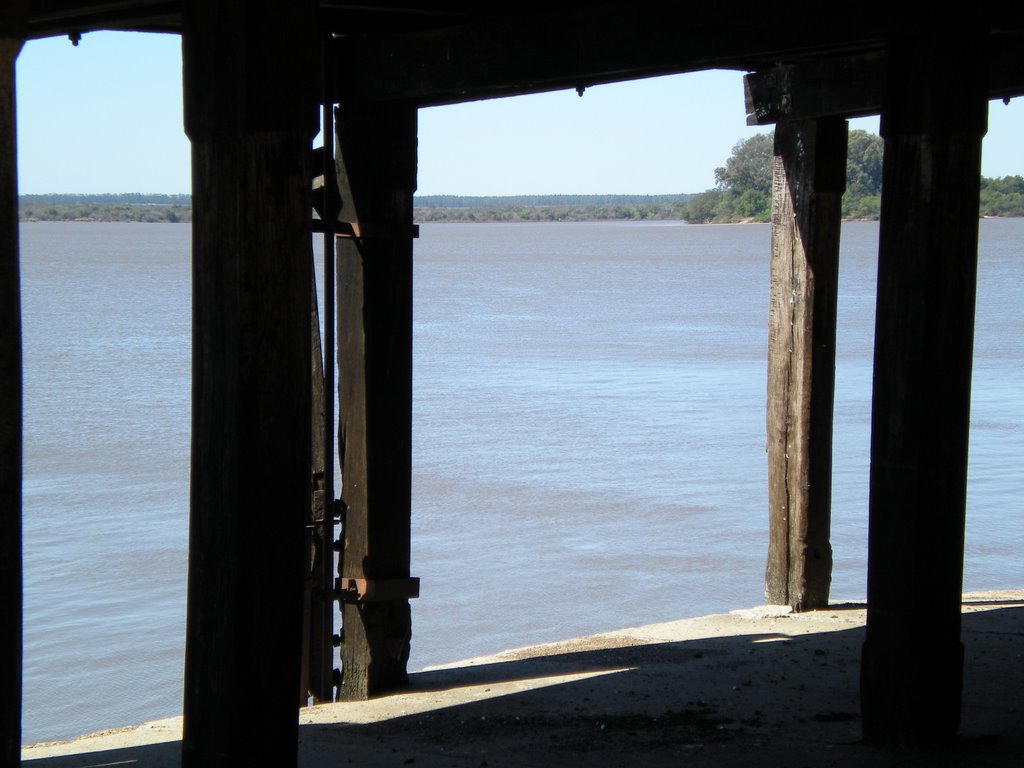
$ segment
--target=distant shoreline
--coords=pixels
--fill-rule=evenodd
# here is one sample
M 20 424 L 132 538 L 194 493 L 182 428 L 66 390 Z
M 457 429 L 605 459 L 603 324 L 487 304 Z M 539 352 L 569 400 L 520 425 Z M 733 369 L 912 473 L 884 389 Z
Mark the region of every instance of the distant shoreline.
M 653 195 L 555 195 L 488 196 L 462 196 L 446 195 L 424 196 L 415 199 L 414 217 L 417 223 L 442 222 L 556 221 L 661 220 L 685 220 L 685 205 L 693 194 Z M 121 195 L 24 195 L 19 197 L 19 220 L 24 221 L 57 221 L 120 222 L 125 221 L 186 223 L 192 220 L 191 198 L 187 195 L 146 195 L 133 193 Z
M 630 205 L 618 204 L 574 206 L 566 205 L 521 205 L 470 207 L 415 207 L 414 219 L 417 224 L 447 223 L 456 224 L 572 222 L 601 221 L 687 221 L 680 203 L 651 203 Z M 190 205 L 129 204 L 101 205 L 83 203 L 70 205 L 22 205 L 18 211 L 18 222 L 158 223 L 188 224 L 194 219 Z M 730 220 L 686 223 L 746 224 L 767 222 L 749 218 L 738 218 Z M 843 221 L 878 221 L 878 216 L 845 216 Z M 1002 215 L 983 214 L 979 218 L 1020 218 L 1009 213 Z
M 699 193 L 645 195 L 625 194 L 552 194 L 496 196 L 424 195 L 414 196 L 414 219 L 417 223 L 640 221 L 680 220 L 690 223 L 728 223 L 767 222 L 770 218 L 770 210 L 711 204 L 724 193 L 718 189 Z M 44 221 L 186 223 L 192 221 L 192 200 L 190 194 L 160 194 L 125 193 L 121 194 L 24 194 L 18 198 L 20 221 Z M 1014 218 L 1024 216 L 1024 177 L 1014 176 L 1000 179 L 982 178 L 979 213 L 982 217 Z M 851 191 L 844 198 L 845 221 L 877 220 L 880 209 L 879 194 L 847 200 Z
M 585 211 L 538 209 L 525 211 L 521 209 L 505 212 L 484 210 L 477 214 L 467 213 L 465 209 L 416 209 L 414 220 L 416 224 L 437 223 L 468 224 L 497 223 L 560 223 L 583 222 L 678 221 L 693 226 L 704 224 L 712 225 L 766 223 L 750 219 L 691 223 L 677 214 L 656 212 L 643 215 L 600 215 Z M 20 223 L 192 223 L 191 207 L 183 208 L 176 206 L 147 206 L 144 210 L 103 214 L 93 214 L 71 211 L 59 211 L 51 216 L 22 213 L 18 218 Z M 845 217 L 843 222 L 878 221 L 878 217 Z M 1016 216 L 982 215 L 981 219 L 1021 218 Z

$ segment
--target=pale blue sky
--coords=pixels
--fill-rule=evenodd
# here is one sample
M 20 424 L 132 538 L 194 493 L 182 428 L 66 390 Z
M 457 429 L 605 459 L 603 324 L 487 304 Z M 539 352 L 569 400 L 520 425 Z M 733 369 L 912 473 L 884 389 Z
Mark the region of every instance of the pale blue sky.
M 650 194 L 702 191 L 714 185 L 713 168 L 723 164 L 736 142 L 765 129 L 745 126 L 741 73 L 717 71 L 591 87 L 581 98 L 573 90 L 420 110 L 419 131 L 419 194 L 503 195 L 537 193 L 617 193 Z M 86 34 L 76 49 L 65 37 L 28 42 L 18 60 L 19 178 L 21 193 L 188 192 L 190 188 L 189 145 L 182 128 L 180 39 L 176 36 L 115 33 Z M 989 176 L 1024 174 L 1024 98 L 1007 105 L 993 101 L 983 155 L 983 174 Z M 877 118 L 853 121 L 852 127 L 877 131 Z

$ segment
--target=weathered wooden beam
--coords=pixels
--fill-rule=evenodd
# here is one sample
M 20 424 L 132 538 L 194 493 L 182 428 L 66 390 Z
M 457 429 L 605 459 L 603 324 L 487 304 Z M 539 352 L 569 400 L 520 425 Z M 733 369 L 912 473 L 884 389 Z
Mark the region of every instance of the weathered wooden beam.
M 868 740 L 925 746 L 949 744 L 955 739 L 959 721 L 963 658 L 960 631 L 963 547 L 977 251 L 981 145 L 988 118 L 984 38 L 964 22 L 960 27 L 894 39 L 888 53 L 887 86 L 880 125 L 885 144 L 881 212 L 874 371 L 869 509 L 868 606 L 861 683 L 864 734 Z
M 24 8 L 15 3 L 0 10 L 0 657 L 3 661 L 0 670 L 0 767 L 9 768 L 20 764 L 22 674 L 22 546 L 21 523 L 22 501 L 22 368 L 17 185 L 15 62 L 22 45 L 20 34 Z
M 788 604 L 798 611 L 827 607 L 832 567 L 830 528 L 832 434 L 838 268 L 842 194 L 845 188 L 847 123 L 839 118 L 778 123 L 775 130 L 768 363 L 767 448 L 768 453 L 770 526 L 765 592 L 768 603 Z
M 317 292 L 314 278 L 312 287 L 311 336 L 311 460 L 312 492 L 307 523 L 304 550 L 307 554 L 303 608 L 303 649 L 301 681 L 299 699 L 301 706 L 305 706 L 310 695 L 317 702 L 333 701 L 334 610 L 333 585 L 334 563 L 333 505 L 329 502 L 334 490 L 326 488 L 326 450 L 325 441 L 327 403 Z
M 334 411 L 330 409 L 324 372 L 323 346 L 319 329 L 319 311 L 316 305 L 316 288 L 314 284 L 313 289 L 311 321 L 312 331 L 312 495 L 308 533 L 309 566 L 306 575 L 309 604 L 308 641 L 304 647 L 308 657 L 308 672 L 306 676 L 308 694 L 319 702 L 334 700 L 334 626 L 335 604 L 333 594 L 334 580 L 334 484 L 327 481 L 327 472 L 334 474 L 334 465 L 328 466 L 325 439 L 329 414 L 331 418 L 333 432 Z M 333 390 L 330 399 L 334 400 Z
M 344 579 L 384 580 L 408 579 L 410 571 L 411 437 L 412 413 L 412 235 L 413 195 L 416 184 L 416 108 L 406 103 L 342 103 L 337 120 L 339 186 L 343 204 L 340 216 L 360 237 L 342 237 L 337 240 L 339 440 L 342 465 L 343 543 L 339 575 Z M 402 598 L 377 601 L 343 602 L 342 684 L 339 697 L 350 701 L 406 685 L 411 629 L 409 600 Z
M 371 100 L 411 99 L 423 106 L 576 87 L 635 78 L 716 68 L 752 69 L 784 59 L 837 49 L 844 51 L 881 47 L 885 32 L 874 14 L 859 14 L 840 25 L 834 23 L 824 6 L 785 16 L 784 22 L 764 15 L 723 17 L 717 8 L 674 7 L 662 3 L 636 2 L 554 7 L 546 12 L 489 18 L 451 27 L 398 34 L 339 37 L 335 42 L 336 100 Z
M 835 57 L 778 66 L 746 75 L 744 79 L 747 119 L 748 125 L 766 125 L 785 120 L 800 120 L 831 116 L 854 117 L 879 114 L 882 104 L 882 95 L 886 69 L 884 52 L 877 51 L 853 56 Z M 1024 47 L 1024 35 L 1020 32 L 996 32 L 989 36 L 985 51 L 989 70 L 988 94 L 991 99 L 1024 96 L 1024 59 L 1018 54 Z
M 883 51 L 875 51 L 870 53 L 783 65 L 746 75 L 744 79 L 747 125 L 765 125 L 783 121 L 792 121 L 831 116 L 852 117 L 876 114 L 880 111 L 885 59 Z
M 26 38 L 32 38 L 104 30 L 116 30 L 154 32 L 181 32 L 182 0 L 103 0 L 99 2 L 88 0 L 33 0 L 31 13 L 26 26 Z
M 185 5 L 183 48 L 186 129 L 192 141 L 193 187 L 193 348 L 191 497 L 183 743 L 183 766 L 296 765 L 298 706 L 303 585 L 303 534 L 310 498 L 310 305 L 311 287 L 309 158 L 316 127 L 316 2 L 248 3 L 241 0 L 190 0 Z

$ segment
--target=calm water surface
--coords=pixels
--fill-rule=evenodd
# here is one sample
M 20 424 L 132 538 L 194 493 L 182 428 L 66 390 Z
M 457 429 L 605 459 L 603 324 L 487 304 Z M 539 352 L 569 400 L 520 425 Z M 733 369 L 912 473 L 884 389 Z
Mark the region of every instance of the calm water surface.
M 767 226 L 688 226 L 672 223 L 425 225 L 416 247 L 413 574 L 422 578 L 422 597 L 414 603 L 412 668 L 511 647 L 638 624 L 728 610 L 760 603 L 767 531 L 764 414 L 769 232 Z M 25 362 L 25 742 L 52 739 L 178 713 L 181 707 L 189 464 L 190 305 L 189 226 L 36 223 L 21 228 Z M 1024 452 L 1024 323 L 1019 310 L 1024 282 L 1024 221 L 982 221 L 965 582 L 967 590 L 1024 584 L 1020 514 Z M 844 225 L 838 338 L 834 499 L 835 599 L 865 594 L 868 443 L 877 225 Z

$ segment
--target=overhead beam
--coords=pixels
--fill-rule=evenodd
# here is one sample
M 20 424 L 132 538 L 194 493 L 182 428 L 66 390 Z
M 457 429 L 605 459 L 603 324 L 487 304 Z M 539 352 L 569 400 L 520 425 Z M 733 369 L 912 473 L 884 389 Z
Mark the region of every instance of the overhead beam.
M 879 114 L 881 110 L 886 63 L 881 50 L 869 53 L 782 65 L 747 75 L 744 79 L 747 120 L 748 125 L 766 125 L 788 120 L 801 120 L 832 116 L 848 118 Z M 1024 33 L 1015 32 L 990 35 L 986 49 L 989 70 L 988 95 L 992 99 L 1024 96 L 1024 60 L 1019 53 L 1024 47 Z
M 746 75 L 743 80 L 748 125 L 765 125 L 784 121 L 810 119 L 829 116 L 854 117 L 876 114 L 880 111 L 885 58 L 881 50 L 864 54 L 784 65 Z
M 334 42 L 335 100 L 408 100 L 424 106 L 585 86 L 601 83 L 713 68 L 753 69 L 782 59 L 839 51 L 863 51 L 881 46 L 883 30 L 870 13 L 840 26 L 827 19 L 824 11 L 812 11 L 774 23 L 761 16 L 724 19 L 718 9 L 667 8 L 662 3 L 636 2 L 597 5 L 481 20 L 457 26 L 401 34 L 340 37 Z
M 84 2 L 80 0 L 34 0 L 26 29 L 26 37 L 33 38 L 106 30 L 181 32 L 181 22 L 182 0 L 112 0 Z

